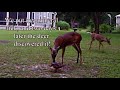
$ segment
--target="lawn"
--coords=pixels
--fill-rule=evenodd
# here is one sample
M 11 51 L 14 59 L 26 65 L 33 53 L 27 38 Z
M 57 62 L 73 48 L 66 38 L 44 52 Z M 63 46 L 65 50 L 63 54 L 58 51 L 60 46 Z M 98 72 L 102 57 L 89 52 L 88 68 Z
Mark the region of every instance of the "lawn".
M 50 42 L 49 44 L 52 48 L 54 40 L 57 36 L 58 36 L 63 34 L 67 32 L 72 32 L 70 31 L 61 31 L 55 30 L 51 31 L 47 30 L 39 30 L 33 31 L 35 30 L 27 31 L 14 31 L 0 30 L 0 78 L 119 78 L 120 76 L 120 34 L 104 34 L 105 36 L 110 37 L 111 37 L 111 44 L 113 45 L 108 45 L 107 43 L 103 43 L 104 47 L 99 50 L 97 41 L 93 42 L 93 44 L 91 50 L 88 49 L 91 38 L 90 39 L 90 34 L 84 31 L 85 30 L 78 31 L 76 32 L 81 33 L 81 34 L 83 38 L 81 42 L 81 46 L 83 54 L 84 64 L 82 65 L 76 63 L 77 53 L 74 49 L 74 48 L 70 46 L 66 48 L 64 59 L 64 61 L 65 67 L 61 68 L 59 72 L 55 73 L 53 71 L 54 69 L 50 67 L 51 61 L 52 61 L 51 57 L 50 52 L 47 45 L 35 46 L 14 46 L 15 42 L 24 43 L 31 42 L 33 43 Z M 46 39 L 46 37 L 36 38 L 38 37 L 32 38 L 28 38 L 27 36 L 29 35 L 35 35 L 35 36 L 39 35 L 48 36 Z M 61 49 L 56 57 L 56 61 L 61 62 Z M 20 38 L 14 37 L 14 35 L 22 35 L 26 36 Z

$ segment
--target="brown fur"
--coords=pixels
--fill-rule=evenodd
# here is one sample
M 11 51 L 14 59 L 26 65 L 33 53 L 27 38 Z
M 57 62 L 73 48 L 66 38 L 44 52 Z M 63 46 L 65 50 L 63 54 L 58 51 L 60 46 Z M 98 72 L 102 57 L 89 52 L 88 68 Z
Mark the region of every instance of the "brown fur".
M 63 64 L 63 60 L 65 49 L 67 46 L 71 46 L 71 45 L 75 48 L 78 53 L 77 62 L 78 64 L 79 55 L 80 53 L 80 61 L 81 59 L 80 63 L 82 64 L 82 52 L 80 47 L 80 43 L 82 39 L 82 37 L 79 33 L 75 32 L 69 32 L 65 34 L 57 37 L 54 42 L 54 47 L 52 48 L 50 48 L 53 61 L 54 62 L 55 62 L 55 58 L 57 54 L 57 53 L 61 48 L 62 50 L 62 62 Z
M 100 49 L 101 44 L 103 46 L 102 42 L 106 42 L 110 45 L 111 45 L 110 41 L 110 37 L 109 39 L 104 36 L 100 34 L 93 33 L 89 33 L 91 34 L 91 41 L 90 45 L 89 50 L 91 49 L 92 42 L 96 40 L 99 41 L 99 51 Z

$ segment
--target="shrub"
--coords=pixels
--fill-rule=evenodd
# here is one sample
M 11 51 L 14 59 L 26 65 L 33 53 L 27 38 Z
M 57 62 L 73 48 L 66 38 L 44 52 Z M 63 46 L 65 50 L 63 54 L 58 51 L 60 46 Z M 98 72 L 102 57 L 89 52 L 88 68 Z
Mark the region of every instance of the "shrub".
M 110 32 L 111 28 L 111 26 L 107 24 L 101 24 L 100 27 L 100 32 L 103 33 Z
M 120 33 L 120 26 L 119 26 L 116 28 L 116 32 Z
M 87 32 L 93 32 L 94 30 L 95 29 L 90 27 L 92 26 L 87 26 Z
M 93 32 L 94 28 L 94 22 L 90 19 L 89 23 L 90 27 L 90 32 Z
M 70 27 L 69 23 L 68 23 L 65 21 L 60 21 L 56 23 L 57 29 L 59 26 L 61 30 L 65 30 L 64 29 L 68 30 Z

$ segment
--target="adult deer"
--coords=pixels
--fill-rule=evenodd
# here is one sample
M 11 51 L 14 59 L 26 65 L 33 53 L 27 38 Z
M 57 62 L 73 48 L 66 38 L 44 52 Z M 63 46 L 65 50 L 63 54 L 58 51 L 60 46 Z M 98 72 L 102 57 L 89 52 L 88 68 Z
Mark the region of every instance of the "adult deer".
M 53 48 L 49 47 L 50 51 L 51 49 L 51 54 L 53 62 L 55 62 L 55 59 L 59 50 L 62 49 L 62 63 L 63 65 L 63 61 L 65 49 L 66 47 L 72 45 L 74 47 L 78 54 L 77 58 L 77 62 L 78 64 L 79 56 L 80 54 L 80 64 L 82 64 L 82 52 L 80 47 L 80 43 L 82 39 L 81 35 L 79 33 L 75 32 L 69 32 L 65 34 L 57 37 L 54 42 L 54 47 Z
M 106 42 L 110 45 L 111 45 L 110 40 L 112 38 L 109 38 L 109 39 L 104 36 L 100 34 L 93 33 L 89 33 L 91 34 L 91 41 L 90 45 L 89 50 L 91 49 L 92 42 L 96 40 L 99 41 L 99 51 L 100 49 L 101 44 L 103 46 L 102 42 Z

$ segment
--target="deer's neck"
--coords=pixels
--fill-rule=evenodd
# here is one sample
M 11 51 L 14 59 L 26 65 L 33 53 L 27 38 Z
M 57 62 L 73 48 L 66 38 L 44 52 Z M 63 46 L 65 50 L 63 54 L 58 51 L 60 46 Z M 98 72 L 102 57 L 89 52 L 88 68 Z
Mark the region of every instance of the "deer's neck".
M 63 42 L 63 39 L 64 38 L 60 37 L 56 39 L 54 43 L 54 49 L 60 49 L 62 46 Z
M 61 47 L 58 45 L 54 45 L 53 49 L 55 50 L 59 50 Z
M 106 42 L 107 42 L 107 38 L 102 39 Z

